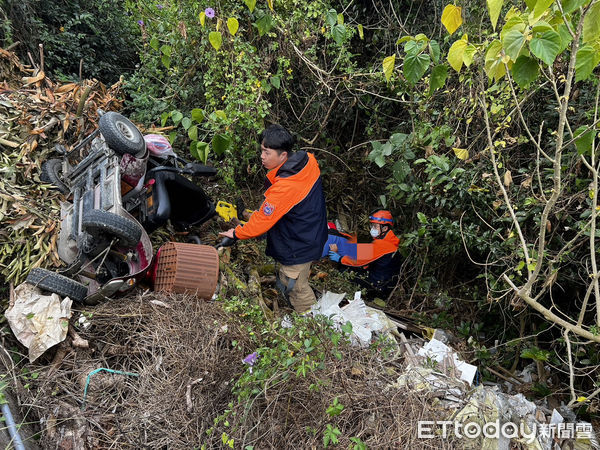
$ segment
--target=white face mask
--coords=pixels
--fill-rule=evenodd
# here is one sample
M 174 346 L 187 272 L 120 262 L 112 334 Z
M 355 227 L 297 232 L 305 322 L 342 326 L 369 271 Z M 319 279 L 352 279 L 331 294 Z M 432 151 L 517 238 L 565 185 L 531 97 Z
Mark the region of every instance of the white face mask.
M 371 236 L 374 238 L 378 237 L 379 236 L 379 232 L 378 228 L 374 227 L 371 227 L 370 232 Z

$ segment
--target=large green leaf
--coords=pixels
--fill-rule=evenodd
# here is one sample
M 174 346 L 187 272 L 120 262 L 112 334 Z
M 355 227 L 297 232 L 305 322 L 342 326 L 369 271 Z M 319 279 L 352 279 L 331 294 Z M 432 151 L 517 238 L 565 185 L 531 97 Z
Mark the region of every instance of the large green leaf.
M 438 42 L 434 40 L 431 40 L 429 44 L 429 51 L 431 56 L 434 63 L 438 63 L 439 61 L 441 50 L 440 52 L 440 47 Z
M 592 73 L 594 69 L 600 60 L 600 52 L 596 49 L 590 45 L 585 45 L 578 50 L 576 57 L 576 81 L 584 80 L 588 78 Z
M 196 125 L 191 125 L 188 130 L 188 134 L 189 138 L 193 141 L 196 141 L 198 138 L 198 130 Z
M 573 38 L 566 25 L 562 24 L 558 26 L 558 31 L 561 38 L 561 45 L 560 49 L 559 54 L 563 52 L 570 44 L 573 39 Z
M 501 41 L 504 41 L 505 34 L 514 29 L 519 31 L 523 33 L 527 25 L 523 19 L 520 16 L 516 15 L 508 19 L 502 29 L 500 35 Z
M 386 81 L 389 81 L 393 72 L 395 64 L 395 58 L 396 58 L 395 54 L 384 58 L 382 65 L 383 67 L 384 76 L 385 74 Z
M 337 23 L 337 12 L 335 9 L 331 9 L 326 12 L 326 14 L 325 19 L 327 24 L 332 27 L 333 26 Z
M 560 50 L 561 44 L 562 44 L 560 36 L 556 31 L 547 31 L 540 34 L 536 34 L 530 42 L 530 49 L 533 54 L 549 65 L 552 65 Z
M 228 135 L 222 134 L 217 134 L 213 137 L 212 142 L 212 147 L 215 153 L 219 156 L 223 154 L 227 150 L 230 145 L 231 141 Z
M 183 114 L 179 111 L 175 110 L 171 112 L 171 117 L 173 121 L 176 126 L 179 124 L 183 117 Z
M 332 27 L 332 29 L 331 33 L 333 38 L 338 45 L 340 45 L 344 42 L 346 35 L 346 29 L 345 25 L 341 24 L 337 24 Z
M 195 122 L 199 123 L 203 121 L 205 117 L 204 111 L 202 109 L 198 108 L 194 108 L 191 112 L 191 117 Z
M 503 0 L 487 0 L 487 4 L 490 16 L 490 19 L 494 30 L 495 30 L 500 12 L 503 5 Z
M 410 54 L 406 55 L 403 65 L 403 71 L 404 75 L 408 82 L 412 84 L 416 84 L 421 78 L 424 75 L 430 64 L 431 60 L 429 55 L 424 53 L 416 55 Z
M 538 0 L 525 0 L 527 7 L 530 11 L 533 11 L 534 8 L 537 1 Z
M 245 3 L 248 8 L 249 8 L 250 12 L 253 12 L 255 8 L 256 4 L 256 0 L 244 0 Z
M 273 25 L 273 20 L 270 14 L 265 14 L 257 20 L 254 24 L 258 30 L 260 36 L 262 36 L 270 31 Z
M 468 67 L 469 67 L 473 61 L 475 55 L 477 51 L 477 48 L 472 44 L 468 44 L 466 48 L 465 49 L 463 57 L 463 62 L 467 68 Z
M 511 73 L 514 79 L 520 87 L 525 88 L 531 84 L 538 77 L 539 71 L 539 67 L 538 63 L 535 59 L 521 54 L 517 59 L 511 70 Z
M 530 20 L 530 24 L 533 24 L 539 20 L 539 19 L 554 1 L 555 0 L 537 0 L 533 11 L 533 16 Z
M 235 18 L 228 18 L 227 21 L 227 26 L 230 33 L 233 37 L 236 34 L 239 28 L 239 23 L 237 19 Z
M 583 42 L 585 43 L 594 41 L 600 37 L 600 3 L 595 3 L 590 9 L 584 20 L 583 29 Z
M 519 31 L 514 29 L 504 35 L 504 39 L 502 42 L 504 46 L 504 50 L 507 55 L 514 61 L 517 59 L 525 42 L 525 35 Z
M 444 9 L 442 14 L 441 21 L 449 33 L 452 34 L 459 28 L 462 23 L 462 8 L 456 6 L 452 4 L 448 4 Z
M 444 64 L 440 65 L 434 67 L 431 72 L 430 84 L 430 88 L 429 93 L 432 94 L 436 90 L 444 86 L 448 76 L 448 67 Z
M 188 130 L 192 124 L 192 120 L 188 117 L 184 117 L 181 122 L 181 123 L 185 130 Z
M 209 40 L 211 44 L 215 49 L 215 50 L 219 50 L 222 44 L 222 36 L 220 32 L 214 31 L 209 33 Z
M 489 78 L 497 80 L 501 79 L 506 73 L 505 65 L 502 59 L 502 43 L 498 40 L 494 40 L 488 47 L 486 52 L 485 59 L 485 70 Z
M 580 126 L 574 133 L 574 137 L 576 138 L 575 143 L 576 148 L 579 155 L 583 155 L 590 154 L 592 147 L 595 134 L 594 130 L 588 130 L 588 126 Z
M 565 14 L 569 14 L 577 9 L 581 6 L 588 2 L 588 0 L 561 0 L 562 8 L 563 6 L 563 11 Z
M 153 37 L 150 41 L 150 47 L 158 51 L 159 49 L 159 44 L 160 46 L 158 39 L 155 37 Z
M 447 59 L 451 66 L 455 71 L 460 72 L 461 68 L 463 64 L 463 59 L 466 48 L 468 44 L 466 40 L 461 39 L 454 42 L 450 48 L 448 54 Z

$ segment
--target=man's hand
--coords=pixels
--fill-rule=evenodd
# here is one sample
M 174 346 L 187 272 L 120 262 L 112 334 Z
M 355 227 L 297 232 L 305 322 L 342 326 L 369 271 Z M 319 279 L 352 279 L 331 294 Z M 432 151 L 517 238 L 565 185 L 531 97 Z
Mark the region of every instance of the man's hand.
M 341 259 L 341 255 L 338 253 L 333 251 L 329 251 L 329 259 L 335 262 L 339 262 Z
M 234 228 L 232 228 L 224 232 L 219 233 L 219 236 L 227 237 L 233 239 L 234 237 Z

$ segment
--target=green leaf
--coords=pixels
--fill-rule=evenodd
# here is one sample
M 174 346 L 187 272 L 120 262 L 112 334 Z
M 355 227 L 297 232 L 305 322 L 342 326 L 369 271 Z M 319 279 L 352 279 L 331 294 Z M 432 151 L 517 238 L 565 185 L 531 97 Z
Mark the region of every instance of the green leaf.
M 438 65 L 433 68 L 431 73 L 430 84 L 430 88 L 429 93 L 432 94 L 436 90 L 444 86 L 448 76 L 448 69 L 446 65 Z
M 332 29 L 331 33 L 333 38 L 338 45 L 340 45 L 344 42 L 346 34 L 346 29 L 345 25 L 341 24 L 337 24 L 332 27 Z
M 469 67 L 473 61 L 475 55 L 477 51 L 477 49 L 474 45 L 470 44 L 466 47 L 463 57 L 463 62 L 467 68 L 468 67 Z
M 227 19 L 227 26 L 229 31 L 232 36 L 235 36 L 239 28 L 239 23 L 237 19 L 232 17 Z
M 503 6 L 503 0 L 487 0 L 487 4 L 491 22 L 494 30 L 495 30 L 502 6 Z
M 585 17 L 583 27 L 583 43 L 591 42 L 594 41 L 600 37 L 600 3 L 596 3 L 589 9 L 588 13 Z
M 210 148 L 208 143 L 204 142 L 198 142 L 196 148 L 196 152 L 198 156 L 197 158 L 205 164 L 206 164 L 209 152 L 210 152 Z
M 345 333 L 347 334 L 351 334 L 353 329 L 352 323 L 349 321 L 348 321 L 343 325 L 341 326 L 341 330 Z
M 431 60 L 429 55 L 424 53 L 420 53 L 422 54 L 414 55 L 410 54 L 405 57 L 403 65 L 403 71 L 404 75 L 408 82 L 414 85 L 420 80 L 427 70 L 430 64 Z
M 513 16 L 509 19 L 507 21 L 503 27 L 500 33 L 500 38 L 503 43 L 504 41 L 504 37 L 508 32 L 512 30 L 516 30 L 521 32 L 525 32 L 524 31 L 527 25 L 521 17 L 517 15 L 518 16 Z
M 417 212 L 417 217 L 420 223 L 426 225 L 424 224 L 428 224 L 428 220 L 427 216 L 423 213 L 421 212 Z
M 225 121 L 227 120 L 227 116 L 225 112 L 222 110 L 216 110 L 214 113 L 216 116 L 217 117 L 222 120 Z
M 165 126 L 167 121 L 169 117 L 169 113 L 167 112 L 163 112 L 161 115 L 161 127 L 163 127 Z
M 434 40 L 433 40 L 429 42 L 429 51 L 433 62 L 437 64 L 439 61 L 441 50 L 440 52 L 440 47 L 438 42 Z
M 537 0 L 533 11 L 533 17 L 529 20 L 530 24 L 533 24 L 538 21 L 541 16 L 547 11 L 550 6 L 554 1 L 555 0 Z
M 595 134 L 594 130 L 589 130 L 589 127 L 585 126 L 580 126 L 574 133 L 574 137 L 576 138 L 575 143 L 576 148 L 579 155 L 583 155 L 590 154 L 592 147 Z M 584 130 L 588 130 L 587 132 Z
M 514 62 L 517 59 L 525 42 L 525 38 L 524 34 L 517 30 L 512 30 L 505 34 L 503 42 L 505 52 Z
M 183 117 L 183 114 L 180 112 L 176 110 L 175 110 L 171 112 L 171 117 L 176 127 L 179 124 Z
M 168 69 L 170 68 L 171 61 L 170 57 L 166 55 L 162 55 L 161 57 L 161 61 L 164 66 Z
M 219 156 L 223 154 L 227 150 L 230 145 L 231 141 L 227 135 L 221 134 L 217 134 L 213 137 L 212 142 L 212 147 L 215 153 Z
M 340 14 L 337 14 L 337 24 L 341 25 L 344 24 L 344 17 L 342 13 L 338 13 Z
M 501 52 L 502 48 L 502 43 L 498 40 L 494 40 L 488 47 L 486 52 L 485 59 L 485 70 L 489 78 L 498 81 L 504 76 L 506 72 L 504 63 L 502 60 L 502 56 Z
M 185 130 L 188 130 L 192 123 L 192 121 L 190 118 L 186 117 L 184 118 L 183 118 L 181 123 Z
M 263 37 L 262 36 L 270 31 L 273 25 L 273 21 L 271 15 L 269 14 L 265 14 L 257 20 L 254 24 L 258 30 L 260 36 Z
M 387 81 L 389 81 L 393 72 L 395 65 L 395 58 L 396 58 L 395 54 L 384 58 L 382 65 L 383 65 L 383 72 Z
M 246 5 L 250 11 L 251 12 L 253 12 L 255 8 L 256 4 L 256 0 L 244 0 L 244 1 Z
M 600 52 L 596 49 L 589 45 L 585 45 L 578 50 L 576 57 L 576 82 L 578 81 L 587 79 L 590 76 L 600 60 Z
M 454 152 L 456 157 L 461 160 L 465 160 L 468 159 L 469 155 L 469 153 L 467 149 L 466 149 L 454 147 L 452 149 Z
M 26 319 L 29 320 L 31 320 L 34 316 L 35 318 L 35 314 L 34 313 L 30 313 L 26 315 Z
M 194 108 L 191 112 L 191 117 L 195 122 L 200 123 L 204 120 L 205 116 L 203 110 L 199 108 Z
M 358 24 L 357 27 L 360 39 L 363 40 L 364 38 L 364 30 L 362 24 Z
M 189 147 L 190 153 L 194 158 L 199 160 L 200 158 L 197 151 L 197 146 L 198 142 L 196 141 L 192 141 L 190 144 L 190 149 Z
M 193 125 L 188 128 L 188 137 L 193 141 L 197 141 L 198 137 L 198 129 L 196 125 Z
M 154 49 L 155 50 L 159 50 L 159 42 L 157 38 L 155 37 L 153 37 L 150 41 L 150 47 Z
M 565 14 L 569 14 L 574 11 L 589 1 L 587 0 L 561 0 L 563 11 Z
M 534 8 L 537 1 L 538 0 L 525 0 L 525 2 L 527 6 L 530 11 L 533 11 Z
M 454 42 L 450 48 L 448 54 L 447 59 L 451 66 L 455 71 L 460 72 L 463 64 L 463 59 L 466 48 L 468 44 L 465 40 L 461 39 Z
M 538 21 L 532 28 L 533 33 L 542 33 L 546 31 L 555 31 L 554 29 L 551 25 L 544 21 Z
M 327 11 L 325 18 L 327 24 L 332 27 L 337 23 L 337 12 L 335 9 L 331 9 Z
M 525 88 L 529 86 L 533 81 L 537 79 L 539 72 L 539 67 L 538 63 L 535 59 L 521 54 L 517 59 L 511 70 L 512 77 L 520 87 Z
M 561 44 L 561 39 L 559 34 L 554 31 L 547 31 L 540 34 L 536 34 L 530 43 L 530 49 L 533 54 L 549 65 L 552 65 L 560 50 Z
M 220 32 L 214 31 L 209 33 L 209 40 L 211 44 L 215 49 L 215 50 L 219 50 L 222 44 L 222 35 Z
M 462 23 L 462 8 L 456 6 L 452 4 L 448 4 L 444 9 L 442 14 L 441 21 L 447 30 L 451 35 L 459 28 Z
M 203 11 L 199 14 L 199 18 L 201 26 L 204 28 L 206 19 L 206 15 L 204 11 Z
M 274 76 L 270 78 L 270 81 L 271 85 L 277 89 L 279 89 L 281 84 L 279 76 Z
M 172 47 L 165 44 L 160 47 L 161 53 L 169 57 L 171 56 L 172 52 Z
M 572 35 L 570 34 L 569 30 L 566 25 L 562 24 L 558 26 L 558 32 L 561 38 L 561 46 L 559 52 L 559 54 L 563 52 L 570 44 L 573 39 Z

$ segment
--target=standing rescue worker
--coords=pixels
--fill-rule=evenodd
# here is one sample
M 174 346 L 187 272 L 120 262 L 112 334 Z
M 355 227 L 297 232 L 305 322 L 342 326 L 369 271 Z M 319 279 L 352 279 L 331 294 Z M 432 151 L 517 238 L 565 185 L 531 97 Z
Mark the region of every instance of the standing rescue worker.
M 330 234 L 322 252 L 322 257 L 328 254 L 330 259 L 343 265 L 358 270 L 366 270 L 367 274 L 366 280 L 359 280 L 359 284 L 368 289 L 368 294 L 388 296 L 397 282 L 400 266 L 400 256 L 398 252 L 399 239 L 392 230 L 394 221 L 391 213 L 387 210 L 377 209 L 370 214 L 369 219 L 371 225 L 370 232 L 373 239 L 372 243 L 357 243 L 348 237 L 334 234 Z M 335 244 L 334 250 L 329 246 Z
M 277 282 L 278 286 L 297 312 L 301 313 L 309 310 L 316 298 L 308 280 L 312 261 L 318 260 L 327 237 L 326 207 L 319 167 L 313 154 L 302 151 L 294 151 L 295 138 L 282 126 L 274 124 L 265 129 L 259 137 L 262 164 L 270 172 L 266 174 L 264 200 L 260 208 L 251 215 L 247 223 L 219 234 L 226 237 L 243 240 L 258 237 L 266 233 L 267 237 L 266 255 L 273 257 L 280 265 Z

